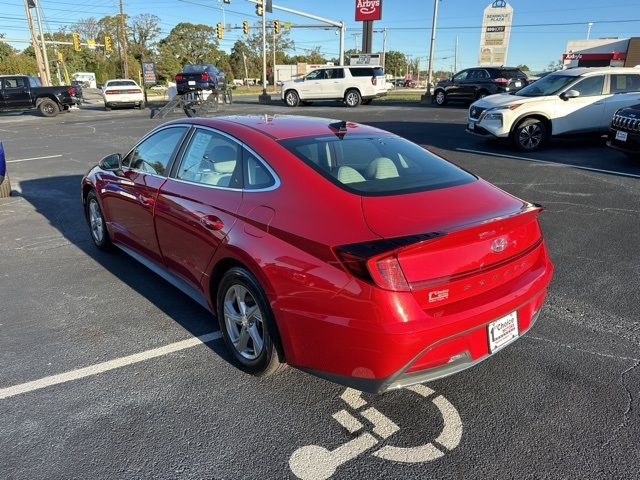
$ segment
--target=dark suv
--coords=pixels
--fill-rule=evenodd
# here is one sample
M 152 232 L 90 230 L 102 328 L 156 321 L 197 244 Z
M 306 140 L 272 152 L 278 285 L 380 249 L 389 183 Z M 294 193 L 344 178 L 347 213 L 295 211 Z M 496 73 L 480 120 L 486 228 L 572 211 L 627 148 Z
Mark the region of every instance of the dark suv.
M 462 70 L 449 79 L 438 82 L 435 87 L 433 101 L 438 105 L 444 105 L 449 101 L 455 101 L 472 102 L 489 95 L 507 92 L 515 92 L 527 85 L 527 75 L 517 68 L 499 67 L 479 67 Z
M 190 91 L 207 90 L 224 90 L 226 87 L 226 78 L 224 72 L 218 69 L 212 64 L 186 64 L 181 73 L 177 74 L 175 78 L 178 94 L 183 94 Z
M 608 137 L 607 146 L 623 152 L 629 156 L 636 159 L 640 158 L 640 104 L 620 109 L 616 112 L 612 120 Z

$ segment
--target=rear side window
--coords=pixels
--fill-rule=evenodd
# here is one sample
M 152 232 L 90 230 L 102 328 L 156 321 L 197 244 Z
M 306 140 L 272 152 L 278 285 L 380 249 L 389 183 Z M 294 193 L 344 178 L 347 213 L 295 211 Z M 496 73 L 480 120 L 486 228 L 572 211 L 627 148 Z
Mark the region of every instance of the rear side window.
M 324 79 L 337 79 L 344 78 L 344 74 L 343 69 L 339 68 L 336 68 L 332 69 L 327 69 L 324 71 L 325 75 Z
M 341 139 L 336 135 L 316 137 L 306 137 L 283 140 L 279 142 L 292 153 L 328 180 L 346 190 L 361 195 L 369 195 L 384 196 L 443 188 L 472 182 L 477 178 L 472 175 L 422 148 L 402 138 L 389 135 L 376 136 L 354 135 L 347 134 Z
M 611 75 L 611 80 L 610 93 L 614 94 L 617 93 L 636 92 L 640 91 L 640 75 L 636 74 L 619 74 L 615 75 Z
M 382 67 L 375 67 L 373 70 L 374 75 L 378 77 L 380 76 L 384 76 L 385 75 L 384 71 Z
M 268 168 L 250 152 L 244 148 L 244 170 L 243 174 L 244 178 L 244 190 L 258 190 L 268 188 L 274 186 L 276 182 Z
M 374 71 L 373 68 L 349 68 L 350 72 L 353 77 L 370 77 L 374 75 Z

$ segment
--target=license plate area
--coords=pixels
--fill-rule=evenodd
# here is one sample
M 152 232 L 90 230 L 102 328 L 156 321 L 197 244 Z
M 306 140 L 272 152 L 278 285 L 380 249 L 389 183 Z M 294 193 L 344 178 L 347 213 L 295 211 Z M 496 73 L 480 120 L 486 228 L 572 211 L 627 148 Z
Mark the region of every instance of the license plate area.
M 188 85 L 196 85 L 196 82 L 194 81 L 188 81 Z
M 468 129 L 472 131 L 475 130 L 475 124 L 473 122 L 469 122 L 468 125 Z
M 489 345 L 489 353 L 494 353 L 507 345 L 516 339 L 519 335 L 517 317 L 517 312 L 511 312 L 511 313 L 492 322 L 487 327 L 487 334 Z
M 628 133 L 623 131 L 616 131 L 615 138 L 616 140 L 624 142 L 627 141 L 628 135 Z

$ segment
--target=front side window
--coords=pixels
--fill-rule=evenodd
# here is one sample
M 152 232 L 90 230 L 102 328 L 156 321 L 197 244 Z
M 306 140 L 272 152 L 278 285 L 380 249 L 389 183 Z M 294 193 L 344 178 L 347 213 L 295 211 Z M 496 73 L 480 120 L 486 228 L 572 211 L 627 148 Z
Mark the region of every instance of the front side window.
M 468 78 L 469 73 L 470 72 L 466 70 L 459 73 L 453 77 L 453 81 L 455 82 L 459 82 L 464 80 Z
M 636 74 L 618 74 L 614 75 L 611 75 L 611 80 L 610 93 L 614 94 L 619 93 L 637 92 L 640 91 L 640 75 Z
M 308 80 L 319 80 L 324 78 L 324 71 L 322 70 L 315 70 L 311 72 L 306 76 L 307 81 Z
M 163 176 L 167 176 L 170 163 L 177 149 L 180 144 L 187 127 L 170 127 L 162 130 L 150 136 L 138 145 L 127 155 L 123 161 L 123 166 L 138 171 Z
M 280 143 L 297 157 L 331 182 L 350 192 L 362 195 L 391 195 L 430 190 L 474 182 L 477 178 L 459 168 L 413 143 L 399 137 L 388 135 L 375 136 L 346 134 L 342 139 L 335 135 L 316 137 L 306 137 L 283 140 Z
M 588 77 L 570 88 L 579 92 L 581 97 L 598 96 L 602 95 L 603 88 L 604 84 L 604 75 L 600 75 L 596 76 Z
M 240 169 L 240 155 L 241 149 L 240 145 L 227 137 L 211 131 L 202 129 L 197 129 L 186 148 L 176 174 L 176 178 L 183 180 L 206 185 L 230 188 L 240 188 L 242 184 Z

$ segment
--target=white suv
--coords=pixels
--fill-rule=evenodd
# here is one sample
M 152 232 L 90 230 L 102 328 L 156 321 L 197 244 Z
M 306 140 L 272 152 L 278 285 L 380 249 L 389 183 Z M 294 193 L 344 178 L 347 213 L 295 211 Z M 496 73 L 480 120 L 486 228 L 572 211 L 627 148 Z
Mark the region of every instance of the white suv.
M 387 91 L 385 74 L 381 67 L 363 66 L 332 66 L 313 70 L 305 76 L 284 82 L 281 91 L 281 98 L 287 106 L 294 107 L 300 104 L 307 104 L 314 100 L 336 100 L 343 101 L 347 107 L 357 107 L 360 103 L 369 104 L 374 97 L 386 95 Z
M 510 139 L 515 147 L 524 151 L 533 151 L 545 145 L 552 136 L 592 132 L 603 133 L 607 132 L 613 116 L 618 109 L 640 103 L 640 68 L 621 68 L 603 67 L 601 68 L 578 68 L 554 72 L 536 81 L 514 94 L 498 94 L 489 96 L 475 102 L 469 108 L 467 131 L 479 135 Z

